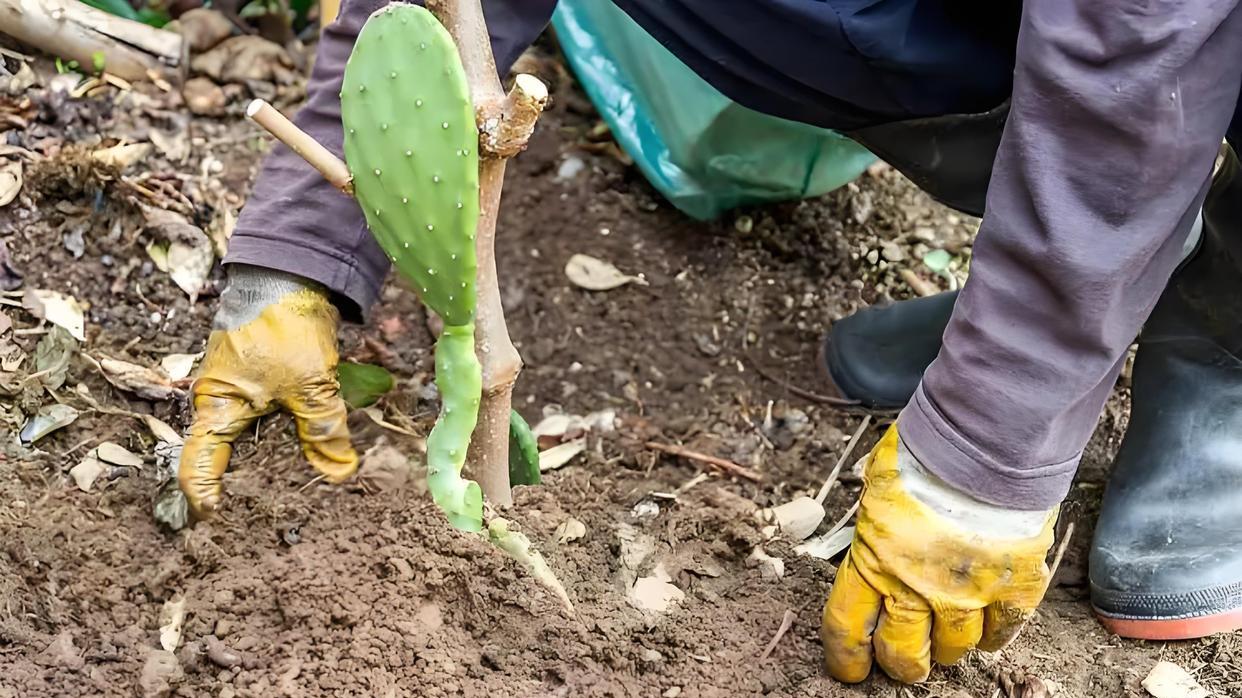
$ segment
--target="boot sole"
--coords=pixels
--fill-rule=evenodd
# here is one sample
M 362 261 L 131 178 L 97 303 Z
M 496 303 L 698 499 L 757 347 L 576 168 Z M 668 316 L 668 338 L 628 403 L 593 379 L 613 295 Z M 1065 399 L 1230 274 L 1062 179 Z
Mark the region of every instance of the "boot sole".
M 1124 638 L 1134 639 L 1168 641 L 1197 639 L 1218 633 L 1242 629 L 1242 608 L 1209 615 L 1186 618 L 1157 618 L 1143 619 L 1112 616 L 1093 606 L 1093 610 L 1101 624 L 1112 633 Z
M 830 333 L 820 341 L 817 357 L 817 372 L 825 389 L 825 396 L 854 403 L 843 405 L 832 405 L 836 410 L 847 414 L 858 415 L 871 415 L 877 417 L 888 417 L 895 416 L 901 411 L 901 407 L 870 406 L 855 398 L 849 397 L 838 385 L 832 374 L 829 361 L 829 348 L 831 341 Z

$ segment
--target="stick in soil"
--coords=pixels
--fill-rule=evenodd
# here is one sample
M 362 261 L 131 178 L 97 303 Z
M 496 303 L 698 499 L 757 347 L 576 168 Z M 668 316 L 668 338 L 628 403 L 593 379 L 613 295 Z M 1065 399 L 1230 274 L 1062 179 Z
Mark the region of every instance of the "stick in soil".
M 871 415 L 866 415 L 852 436 L 845 449 L 832 470 L 821 487 L 815 498 L 818 503 L 822 504 L 831 488 L 835 483 L 844 464 L 856 446 L 864 432 L 871 423 Z
M 564 587 L 538 550 L 533 547 L 529 538 L 520 532 L 511 530 L 507 520 L 497 517 L 490 521 L 487 528 L 488 537 L 491 543 L 504 552 L 521 565 L 538 581 L 553 592 L 561 602 L 566 611 L 573 614 L 574 607 Z
M 1052 563 L 1050 569 L 1048 580 L 1051 587 L 1052 581 L 1061 563 L 1075 529 L 1075 522 L 1070 522 L 1067 527 L 1066 532 L 1064 536 L 1059 544 Z
M 790 610 L 786 609 L 783 616 L 782 621 L 774 636 L 760 656 L 760 661 L 766 660 L 771 654 L 779 642 L 792 626 L 797 616 Z
M 722 472 L 749 480 L 758 483 L 763 482 L 763 476 L 752 470 L 728 460 L 693 451 L 680 446 L 665 444 L 649 441 L 644 444 L 647 448 L 682 457 L 711 466 Z

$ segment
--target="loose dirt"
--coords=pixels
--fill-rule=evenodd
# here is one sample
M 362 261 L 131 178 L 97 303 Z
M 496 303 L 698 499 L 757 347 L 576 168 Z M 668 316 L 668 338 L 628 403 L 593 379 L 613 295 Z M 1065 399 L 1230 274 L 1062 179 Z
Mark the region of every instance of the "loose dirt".
M 94 410 L 26 452 L 6 441 L 0 481 L 0 697 L 83 696 L 666 696 L 1028 696 L 1032 676 L 1070 697 L 1138 696 L 1140 680 L 1159 658 L 1178 662 L 1219 695 L 1242 695 L 1240 634 L 1181 644 L 1129 642 L 1108 635 L 1093 621 L 1085 600 L 1085 550 L 1109 463 L 1124 427 L 1128 396 L 1121 386 L 1095 436 L 1058 530 L 1073 520 L 1078 528 L 1053 591 L 1018 643 L 1000 654 L 972 654 L 958 667 L 937 669 L 923 686 L 903 688 L 879 675 L 854 688 L 835 683 L 821 669 L 817 619 L 835 568 L 770 542 L 764 550 L 785 560 L 784 578 L 771 580 L 746 561 L 763 536 L 750 511 L 817 490 L 859 419 L 798 395 L 789 386 L 823 392 L 814 357 L 824 328 L 863 304 L 911 295 L 888 262 L 868 260 L 881 241 L 895 241 L 913 257 L 919 244 L 948 248 L 967 261 L 973 223 L 934 204 L 894 173 L 878 168 L 848 188 L 819 199 L 736 212 L 711 223 L 691 222 L 662 201 L 633 168 L 588 143 L 598 118 L 554 60 L 537 61 L 556 96 L 529 150 L 510 165 L 499 232 L 500 271 L 510 329 L 526 362 L 515 403 L 532 422 L 555 410 L 578 415 L 615 409 L 616 430 L 591 435 L 586 453 L 532 488 L 520 488 L 508 516 L 535 541 L 567 588 L 577 610 L 572 615 L 493 546 L 448 528 L 416 480 L 372 450 L 357 481 L 336 488 L 314 482 L 287 416 L 272 416 L 239 442 L 226 483 L 229 499 L 221 519 L 174 533 L 160 527 L 150 512 L 158 487 L 153 462 L 80 492 L 65 474 L 97 442 L 109 439 L 149 456 L 153 439 L 138 420 Z M 168 352 L 201 352 L 215 302 L 207 296 L 194 303 L 148 260 L 138 212 L 115 197 L 117 182 L 43 174 L 5 214 L 0 234 L 28 287 L 60 289 L 89 304 L 87 352 L 154 366 Z M 182 123 L 193 147 L 183 163 L 156 152 L 140 169 L 190 201 L 193 221 L 205 225 L 242 205 L 266 141 L 243 119 L 224 117 Z M 345 328 L 343 356 L 386 365 L 398 375 L 399 387 L 378 405 L 393 420 L 425 435 L 434 414 L 429 331 L 412 295 L 393 282 L 365 325 Z M 110 96 L 52 104 L 43 92 L 43 105 L 27 133 L 8 131 L 9 143 L 35 149 L 49 137 L 90 141 L 165 126 L 156 112 L 109 107 Z M 184 401 L 147 402 L 112 388 L 80 358 L 68 380 L 103 407 L 155 414 L 180 429 L 189 417 Z M 756 469 L 763 484 L 710 476 L 672 499 L 664 496 L 694 479 L 699 465 L 643 448 L 651 439 L 678 443 Z M 591 253 L 649 281 L 595 294 L 571 286 L 562 269 L 573 253 Z M 627 586 L 659 565 L 685 597 L 664 614 L 641 611 L 629 602 Z M 418 460 L 419 439 L 387 431 L 357 412 L 350 419 L 359 450 L 394 448 Z M 177 599 L 186 601 L 183 637 L 172 655 L 160 649 L 160 611 Z M 860 483 L 848 474 L 828 499 L 829 522 L 854 503 Z M 555 530 L 571 516 L 586 525 L 583 539 L 558 544 Z M 64 241 L 77 220 L 85 220 L 83 255 L 75 260 Z M 587 167 L 566 182 L 556 176 L 565 157 L 580 158 Z M 759 659 L 788 611 L 795 621 L 766 659 Z M 84 408 L 78 388 L 67 387 L 61 398 Z M 3 309 L 24 328 L 34 323 L 17 308 Z M 862 454 L 881 433 L 872 427 L 858 451 Z M 17 338 L 30 352 L 39 335 Z

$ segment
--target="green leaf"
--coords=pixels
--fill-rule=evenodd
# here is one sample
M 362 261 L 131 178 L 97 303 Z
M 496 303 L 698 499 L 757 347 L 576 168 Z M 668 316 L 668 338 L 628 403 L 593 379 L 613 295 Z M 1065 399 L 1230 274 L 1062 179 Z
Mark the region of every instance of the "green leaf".
M 342 399 L 352 408 L 366 407 L 374 403 L 383 395 L 391 390 L 396 383 L 390 372 L 379 366 L 345 361 L 338 364 L 338 377 Z
M 132 6 L 125 0 L 81 0 L 86 4 L 95 8 L 123 18 L 138 21 L 138 15 Z
M 930 251 L 924 255 L 922 261 L 933 273 L 940 274 L 947 270 L 948 266 L 952 259 L 950 253 L 942 249 L 936 249 Z
M 102 73 L 104 71 L 106 60 L 104 53 L 101 51 L 92 52 L 92 65 L 96 74 Z
M 539 454 L 536 440 L 528 424 L 517 411 L 511 411 L 509 436 L 509 463 L 510 485 L 538 485 L 541 481 Z

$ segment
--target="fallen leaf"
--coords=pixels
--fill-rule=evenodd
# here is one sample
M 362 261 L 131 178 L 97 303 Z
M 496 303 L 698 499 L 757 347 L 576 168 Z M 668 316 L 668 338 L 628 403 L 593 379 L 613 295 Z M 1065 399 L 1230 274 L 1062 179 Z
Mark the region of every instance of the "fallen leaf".
M 188 108 L 194 114 L 204 116 L 218 116 L 223 114 L 228 103 L 228 99 L 222 88 L 209 79 L 201 77 L 195 77 L 186 81 L 182 88 L 182 94 Z
M 0 239 L 0 291 L 13 291 L 20 287 L 22 283 L 23 276 L 12 264 L 7 247 L 4 239 Z
M 77 419 L 79 413 L 74 407 L 60 403 L 45 405 L 26 424 L 21 431 L 19 437 L 23 444 L 28 446 L 51 433 L 72 423 Z
M 341 397 L 352 408 L 369 407 L 395 386 L 395 381 L 391 373 L 381 366 L 347 361 L 341 361 L 338 365 L 337 372 Z
M 356 478 L 368 491 L 377 492 L 396 491 L 402 489 L 415 474 L 415 467 L 409 456 L 391 445 L 379 443 L 370 448 L 363 454 Z
M 106 441 L 98 445 L 93 451 L 96 457 L 103 462 L 119 466 L 140 467 L 144 464 L 143 458 L 114 442 Z
M 156 521 L 164 524 L 172 531 L 180 530 L 187 525 L 189 516 L 188 509 L 188 503 L 175 477 L 164 483 L 153 504 L 153 515 Z
M 199 7 L 188 11 L 180 15 L 176 21 L 177 25 L 175 29 L 180 33 L 193 53 L 200 53 L 217 45 L 232 34 L 233 28 L 232 22 L 217 10 Z
M 382 411 L 376 407 L 369 407 L 358 410 L 367 416 L 380 427 L 412 437 L 421 437 L 418 433 L 392 423 L 386 420 Z
M 9 94 L 15 95 L 19 95 L 34 85 L 38 84 L 39 80 L 37 75 L 26 61 L 21 61 L 16 72 L 12 74 L 6 87 Z
M 541 472 L 557 469 L 564 466 L 576 456 L 586 450 L 586 439 L 578 439 L 548 449 L 540 453 L 539 458 Z
M 588 290 L 599 291 L 610 290 L 632 282 L 647 285 L 646 279 L 636 276 L 630 276 L 623 273 L 612 264 L 584 254 L 574 254 L 565 266 L 565 275 L 577 286 Z
M 89 492 L 97 478 L 107 470 L 107 466 L 99 460 L 93 451 L 71 469 L 69 473 L 80 490 L 84 492 Z
M 586 533 L 586 528 L 584 523 L 572 517 L 570 517 L 559 525 L 555 532 L 556 539 L 559 544 L 564 544 L 582 539 Z
M 187 130 L 165 131 L 157 129 L 151 129 L 149 134 L 152 144 L 172 162 L 177 163 L 184 161 L 190 152 L 189 136 Z
M 145 230 L 156 238 L 158 242 L 148 245 L 147 252 L 157 266 L 166 271 L 180 288 L 194 299 L 205 284 L 215 260 L 213 244 L 204 232 L 178 213 L 145 205 L 142 210 L 146 225 Z
M 685 599 L 685 594 L 673 583 L 662 565 L 657 565 L 652 575 L 638 578 L 630 588 L 628 596 L 629 603 L 640 610 L 651 612 L 660 613 L 670 610 L 672 606 Z
M 758 567 L 762 578 L 766 580 L 773 581 L 783 578 L 785 571 L 784 560 L 768 555 L 761 547 L 755 547 L 746 561 L 748 566 Z
M 756 515 L 762 523 L 776 523 L 781 533 L 794 540 L 803 540 L 815 532 L 825 516 L 823 506 L 813 498 L 803 496 L 773 508 L 760 510 Z
M 807 555 L 819 559 L 828 560 L 849 547 L 853 539 L 855 530 L 854 526 L 845 526 L 839 530 L 806 541 L 794 547 L 794 552 L 799 555 Z
M 144 142 L 142 143 L 122 143 L 109 147 L 95 150 L 91 154 L 94 159 L 102 163 L 115 167 L 120 170 L 124 170 L 144 160 L 153 151 L 153 144 Z
M 183 437 L 175 430 L 165 422 L 154 416 L 148 414 L 144 414 L 140 417 L 155 437 L 161 441 L 175 445 L 180 445 L 184 443 Z
M 168 652 L 174 652 L 180 643 L 185 616 L 185 598 L 173 600 L 168 600 L 162 606 L 159 617 L 159 635 L 161 647 Z
M 71 360 L 78 350 L 78 343 L 65 328 L 57 326 L 43 336 L 36 346 L 34 356 L 34 366 L 40 382 L 50 390 L 59 390 L 66 381 Z
M 1209 698 L 1210 694 L 1191 675 L 1178 665 L 1167 661 L 1159 661 L 1143 680 L 1141 684 L 1146 691 L 1156 698 Z
M 64 328 L 75 338 L 85 342 L 84 325 L 84 311 L 76 299 L 68 294 L 45 289 L 27 289 L 23 296 L 22 305 L 34 316 Z
M 23 169 L 20 161 L 10 161 L 0 166 L 0 207 L 5 206 L 13 201 L 18 195 L 23 185 Z
M 191 65 L 193 71 L 207 76 L 218 82 L 233 82 L 245 84 L 251 81 L 261 81 L 282 84 L 292 84 L 297 75 L 292 59 L 283 47 L 259 36 L 243 35 L 227 39 L 210 50 L 193 58 Z
M 104 357 L 97 359 L 93 359 L 108 382 L 120 389 L 150 400 L 164 400 L 169 399 L 180 393 L 172 384 L 167 376 L 152 369 L 125 361 Z
M 160 364 L 162 369 L 172 381 L 179 381 L 189 376 L 193 369 L 195 363 L 202 358 L 203 352 L 192 354 L 169 354 L 162 358 Z

